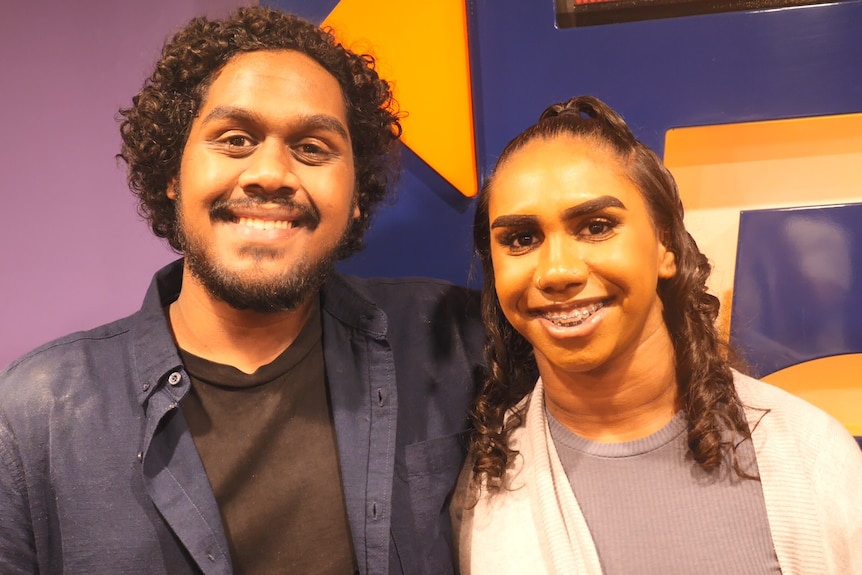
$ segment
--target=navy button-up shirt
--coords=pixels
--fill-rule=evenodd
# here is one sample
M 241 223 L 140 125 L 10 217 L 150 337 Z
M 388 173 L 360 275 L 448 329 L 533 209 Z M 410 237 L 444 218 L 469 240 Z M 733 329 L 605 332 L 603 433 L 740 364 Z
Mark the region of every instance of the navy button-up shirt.
M 24 356 L 0 375 L 0 573 L 101 573 L 230 574 L 232 569 L 218 507 L 179 406 L 190 385 L 171 335 L 163 308 L 176 299 L 181 285 L 181 262 L 176 262 L 157 273 L 139 312 L 116 322 L 54 341 Z M 463 460 L 467 410 L 480 379 L 483 336 L 476 294 L 443 282 L 422 279 L 364 280 L 333 275 L 321 291 L 324 357 L 336 431 L 346 505 L 360 572 L 364 575 L 387 573 L 454 573 L 447 503 Z

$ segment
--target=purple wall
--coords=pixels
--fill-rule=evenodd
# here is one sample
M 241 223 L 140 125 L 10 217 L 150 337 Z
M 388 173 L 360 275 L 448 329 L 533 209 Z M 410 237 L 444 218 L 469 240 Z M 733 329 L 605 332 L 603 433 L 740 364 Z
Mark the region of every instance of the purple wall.
M 155 238 L 137 214 L 135 201 L 125 182 L 125 171 L 114 159 L 120 143 L 116 118 L 117 109 L 129 105 L 155 60 L 167 35 L 198 13 L 219 17 L 239 5 L 258 3 L 251 0 L 101 0 L 66 1 L 9 0 L 0 8 L 0 127 L 0 270 L 0 368 L 38 344 L 72 331 L 89 328 L 133 312 L 138 307 L 154 270 L 175 257 L 165 244 Z

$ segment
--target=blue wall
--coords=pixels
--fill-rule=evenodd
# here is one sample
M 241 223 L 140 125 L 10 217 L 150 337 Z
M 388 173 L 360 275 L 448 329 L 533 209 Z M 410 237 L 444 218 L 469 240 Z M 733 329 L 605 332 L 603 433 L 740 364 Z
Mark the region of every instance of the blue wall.
M 854 112 L 862 111 L 862 1 L 781 10 L 719 14 L 560 30 L 554 29 L 552 9 L 543 3 L 493 0 L 475 0 L 475 65 L 479 96 L 477 102 L 483 126 L 479 133 L 489 161 L 511 137 L 533 121 L 547 104 L 581 94 L 597 95 L 623 114 L 641 140 L 661 154 L 666 130 L 675 127 Z
M 559 30 L 554 25 L 554 3 L 517 0 L 468 0 L 477 146 L 480 174 L 486 172 L 507 141 L 533 122 L 548 104 L 582 94 L 598 95 L 621 113 L 644 143 L 663 153 L 665 131 L 674 127 L 856 112 L 862 110 L 862 0 L 780 10 L 719 14 Z M 465 283 L 470 269 L 470 229 L 473 207 L 408 149 L 397 204 L 382 210 L 368 236 L 368 249 L 340 267 L 358 275 L 431 275 Z M 321 22 L 337 3 L 332 0 L 316 3 L 293 0 L 275 0 L 265 3 Z

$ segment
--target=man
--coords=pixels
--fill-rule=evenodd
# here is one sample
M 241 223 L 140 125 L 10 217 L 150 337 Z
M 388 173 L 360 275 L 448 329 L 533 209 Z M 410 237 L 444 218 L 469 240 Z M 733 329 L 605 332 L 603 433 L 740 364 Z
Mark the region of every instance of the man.
M 156 274 L 140 312 L 108 325 L 62 338 L 25 355 L 0 376 L 0 573 L 55 573 L 447 573 L 453 571 L 447 505 L 464 454 L 460 438 L 480 370 L 484 337 L 474 300 L 465 290 L 431 280 L 358 280 L 333 273 L 333 262 L 356 251 L 393 174 L 392 158 L 400 131 L 387 84 L 377 76 L 371 59 L 345 50 L 327 33 L 300 19 L 267 8 L 242 8 L 223 21 L 194 20 L 166 45 L 154 72 L 123 116 L 121 158 L 129 164 L 129 182 L 152 229 L 185 256 Z

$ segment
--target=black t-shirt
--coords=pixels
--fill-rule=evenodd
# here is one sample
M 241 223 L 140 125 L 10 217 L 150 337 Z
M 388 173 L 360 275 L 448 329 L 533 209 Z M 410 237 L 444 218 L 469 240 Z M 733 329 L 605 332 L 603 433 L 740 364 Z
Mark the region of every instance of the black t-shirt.
M 211 362 L 181 351 L 181 356 L 192 383 L 192 389 L 180 404 L 218 503 L 236 574 L 310 573 L 343 575 L 357 570 L 341 482 L 336 441 L 325 381 L 320 313 L 318 305 L 294 343 L 271 363 L 248 375 L 231 366 Z

